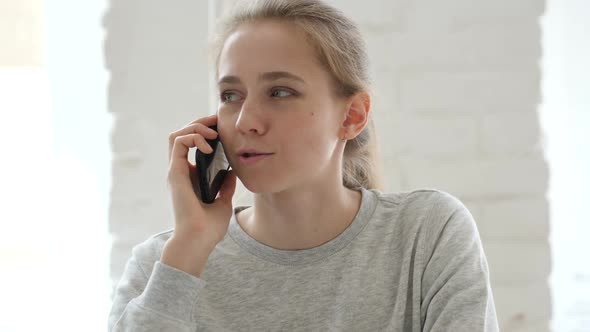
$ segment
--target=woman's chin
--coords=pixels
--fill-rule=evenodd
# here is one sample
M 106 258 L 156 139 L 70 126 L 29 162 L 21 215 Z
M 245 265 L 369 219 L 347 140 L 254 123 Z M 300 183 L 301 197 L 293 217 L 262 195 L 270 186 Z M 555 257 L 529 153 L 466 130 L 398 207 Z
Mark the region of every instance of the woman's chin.
M 265 189 L 264 182 L 262 181 L 245 177 L 239 177 L 240 181 L 245 188 L 249 191 L 255 194 L 258 194 L 266 191 Z
M 275 181 L 264 180 L 259 178 L 258 179 L 250 178 L 251 179 L 245 178 L 239 178 L 244 187 L 249 191 L 254 194 L 260 194 L 273 192 L 277 191 L 277 182 Z

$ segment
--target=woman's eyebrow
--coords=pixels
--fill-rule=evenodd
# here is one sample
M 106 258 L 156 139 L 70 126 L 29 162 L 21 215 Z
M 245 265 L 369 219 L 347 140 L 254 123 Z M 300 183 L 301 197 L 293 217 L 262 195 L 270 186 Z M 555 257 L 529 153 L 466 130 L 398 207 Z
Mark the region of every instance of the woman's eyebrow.
M 306 82 L 300 77 L 294 74 L 284 71 L 271 71 L 273 72 L 268 72 L 264 73 L 259 76 L 259 80 L 263 80 L 272 81 L 284 78 L 286 79 L 298 81 L 302 83 Z
M 306 82 L 300 77 L 294 74 L 284 71 L 271 71 L 273 72 L 268 72 L 260 74 L 258 78 L 259 81 L 272 81 L 280 79 L 287 79 L 297 81 L 305 84 Z M 241 83 L 240 77 L 230 75 L 226 75 L 221 78 L 218 82 L 218 86 L 223 83 L 232 84 L 237 84 Z

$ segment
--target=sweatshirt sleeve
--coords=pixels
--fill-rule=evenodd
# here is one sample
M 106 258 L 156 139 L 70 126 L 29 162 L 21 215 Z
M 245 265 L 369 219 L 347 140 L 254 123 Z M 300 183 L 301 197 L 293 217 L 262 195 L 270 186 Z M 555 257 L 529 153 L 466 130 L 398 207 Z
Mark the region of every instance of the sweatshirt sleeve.
M 432 233 L 431 240 L 432 246 L 430 251 L 431 255 L 427 258 L 422 281 L 422 290 L 421 319 L 423 323 L 423 331 L 499 331 L 494 301 L 490 283 L 488 265 L 475 222 L 472 216 L 465 206 L 456 198 L 448 194 L 443 193 L 441 200 L 434 204 L 432 220 L 441 220 L 445 222 Z
M 197 327 L 194 318 L 194 307 L 200 292 L 205 284 L 203 280 L 160 262 L 159 257 L 154 255 L 155 250 L 150 246 L 149 240 L 132 248 L 132 255 L 126 264 L 123 274 L 116 287 L 108 320 L 108 331 L 195 331 Z M 153 268 L 150 274 L 146 273 L 142 263 L 149 262 L 151 258 L 152 264 L 144 264 Z

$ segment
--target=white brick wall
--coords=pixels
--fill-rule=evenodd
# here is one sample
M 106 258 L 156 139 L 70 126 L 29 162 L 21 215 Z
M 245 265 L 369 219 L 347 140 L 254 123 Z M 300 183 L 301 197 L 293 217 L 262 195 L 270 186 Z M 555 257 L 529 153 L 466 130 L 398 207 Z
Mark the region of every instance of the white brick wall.
M 368 43 L 374 87 L 374 108 L 388 190 L 409 190 L 421 187 L 434 187 L 450 192 L 464 201 L 476 219 L 489 261 L 497 308 L 502 331 L 548 331 L 551 314 L 551 300 L 547 281 L 551 267 L 548 238 L 549 218 L 546 196 L 548 172 L 543 156 L 537 109 L 540 99 L 540 30 L 538 21 L 545 3 L 541 0 L 455 0 L 440 2 L 420 0 L 351 0 L 331 2 L 358 21 Z M 114 173 L 110 222 L 115 241 L 113 251 L 112 276 L 116 281 L 133 244 L 142 240 L 150 234 L 173 225 L 170 205 L 165 187 L 167 133 L 194 118 L 207 114 L 207 66 L 203 52 L 208 24 L 207 13 L 221 12 L 236 0 L 217 1 L 212 11 L 204 1 L 175 0 L 171 3 L 115 0 L 105 22 L 109 35 L 106 44 L 106 58 L 111 71 L 110 108 L 118 119 L 113 133 Z M 250 199 L 241 186 L 237 204 L 249 203 Z

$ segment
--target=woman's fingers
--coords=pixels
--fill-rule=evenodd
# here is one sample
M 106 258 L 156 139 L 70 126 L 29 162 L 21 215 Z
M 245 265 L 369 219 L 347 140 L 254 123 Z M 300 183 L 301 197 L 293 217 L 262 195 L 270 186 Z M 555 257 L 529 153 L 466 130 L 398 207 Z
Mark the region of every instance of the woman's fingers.
M 217 123 L 217 114 L 215 114 L 205 117 L 196 119 L 190 122 L 188 125 L 196 123 L 201 123 L 208 127 Z
M 207 143 L 202 135 L 198 134 L 188 134 L 190 135 L 177 136 L 174 142 L 170 158 L 169 181 L 177 182 L 181 182 L 186 179 L 188 179 L 190 169 L 187 157 L 189 149 L 194 147 L 206 153 L 212 152 L 211 146 Z
M 177 137 L 190 135 L 191 134 L 199 134 L 203 136 L 208 139 L 213 139 L 217 137 L 218 133 L 214 130 L 208 127 L 216 124 L 216 115 L 204 118 L 195 120 L 183 128 L 177 131 L 173 132 L 169 135 L 169 145 L 168 156 L 170 161 L 172 154 L 175 141 Z

